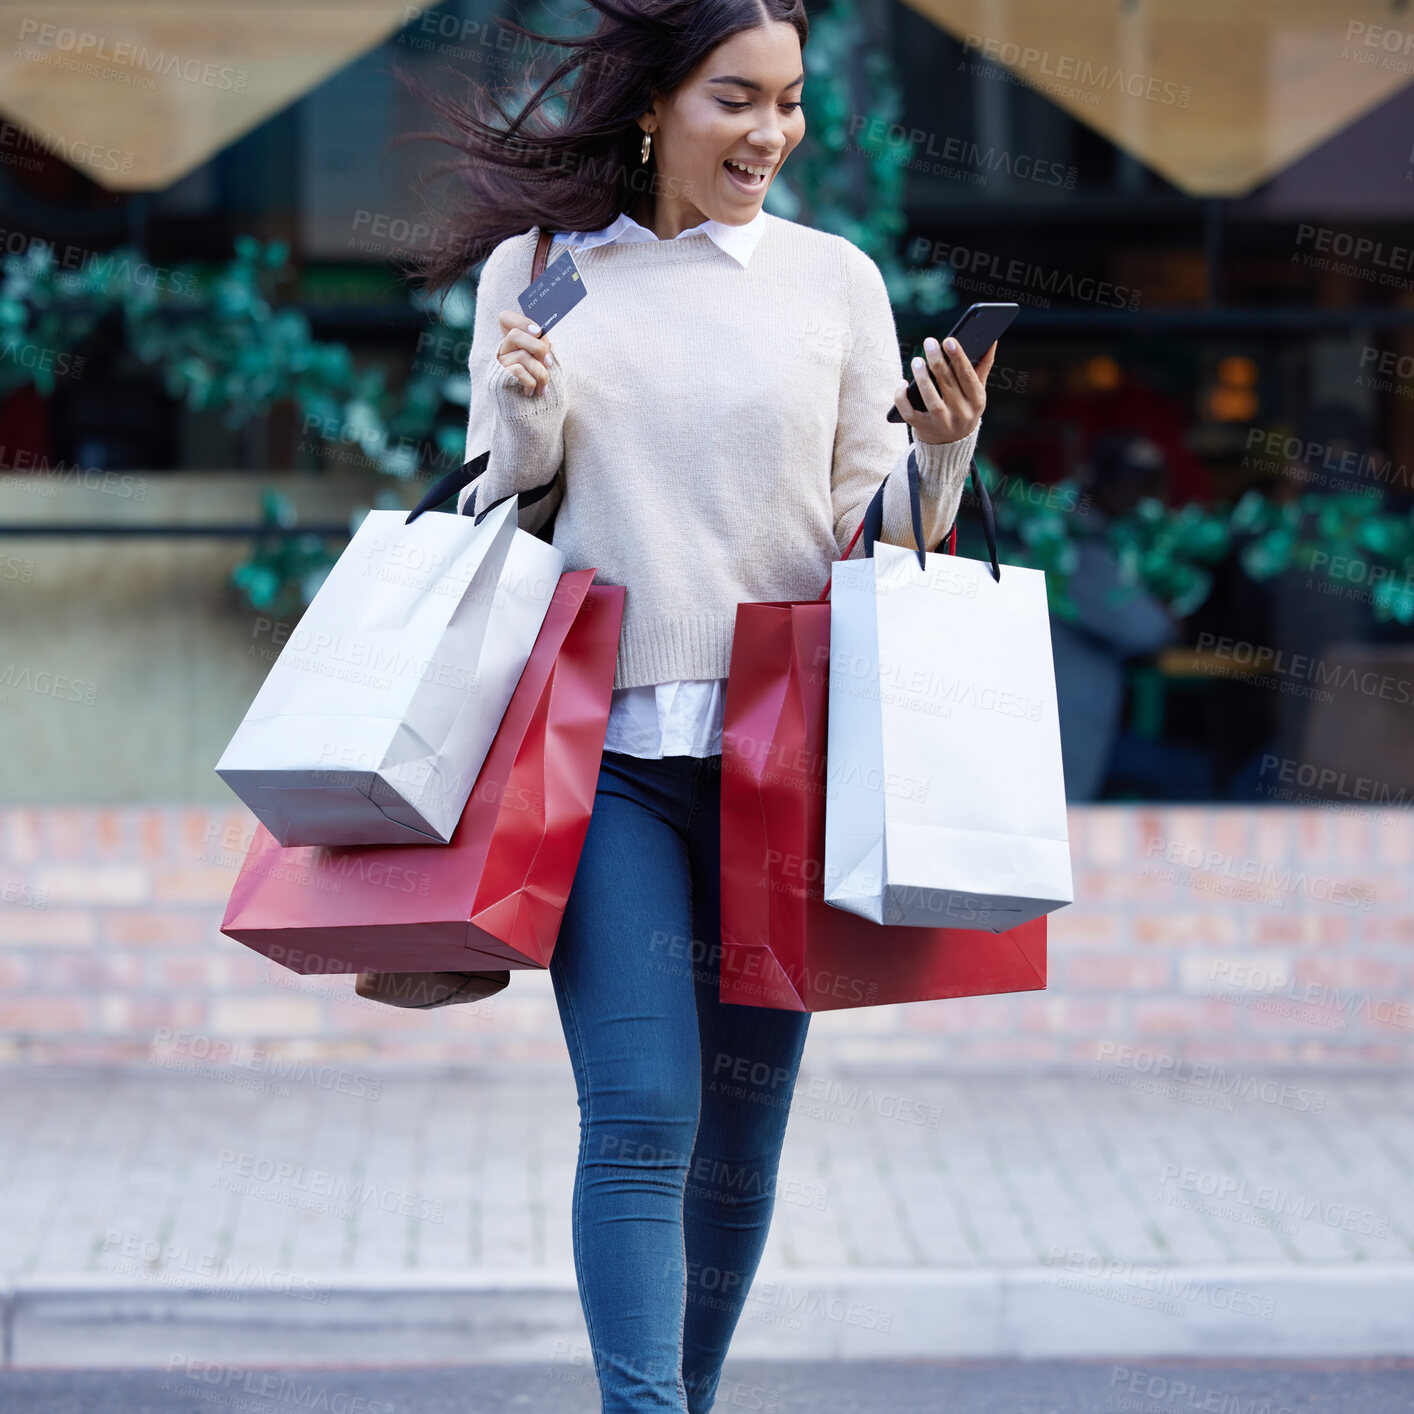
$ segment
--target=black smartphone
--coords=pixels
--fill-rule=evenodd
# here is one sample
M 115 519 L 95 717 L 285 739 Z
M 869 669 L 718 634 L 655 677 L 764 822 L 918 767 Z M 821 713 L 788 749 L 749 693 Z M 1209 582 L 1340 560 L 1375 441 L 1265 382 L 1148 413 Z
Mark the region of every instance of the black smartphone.
M 950 332 L 950 336 L 957 340 L 963 354 L 975 365 L 1010 326 L 1019 311 L 1017 303 L 976 303 L 964 313 Z M 910 380 L 907 398 L 916 410 L 925 412 L 926 406 L 916 380 Z M 888 421 L 900 422 L 904 419 L 895 405 L 888 410 Z

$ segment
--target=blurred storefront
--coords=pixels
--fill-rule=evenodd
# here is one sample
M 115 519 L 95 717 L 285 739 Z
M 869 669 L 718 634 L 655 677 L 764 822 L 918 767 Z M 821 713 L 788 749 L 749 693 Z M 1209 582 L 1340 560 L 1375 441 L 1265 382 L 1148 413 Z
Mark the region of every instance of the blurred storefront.
M 844 86 L 809 116 L 845 183 L 898 182 L 900 267 L 947 277 L 953 313 L 897 304 L 905 354 L 972 300 L 1016 300 L 1024 307 L 994 370 L 983 445 L 1016 550 L 1057 571 L 1057 661 L 1074 800 L 1405 803 L 1414 787 L 1414 503 L 1407 469 L 1414 459 L 1414 22 L 1385 6 L 1258 0 L 1240 6 L 1070 0 L 867 0 L 815 6 L 822 34 L 858 41 L 822 58 Z M 441 237 L 414 193 L 430 149 L 389 141 L 428 124 L 395 73 L 508 80 L 540 57 L 502 24 L 509 4 L 464 0 L 437 5 L 321 3 L 121 7 L 0 4 L 0 225 L 9 258 L 46 242 L 74 270 L 120 248 L 141 252 L 152 288 L 228 261 L 239 236 L 289 247 L 278 308 L 303 314 L 313 339 L 340 341 L 393 387 L 440 368 L 455 391 L 457 343 L 429 349 L 428 316 L 410 301 L 405 262 Z M 445 469 L 447 442 L 415 437 L 401 481 L 364 447 L 283 401 L 240 419 L 214 399 L 204 409 L 133 351 L 122 316 L 108 312 L 47 382 L 19 371 L 30 341 L 11 339 L 10 377 L 0 359 L 0 570 L 9 564 L 2 661 L 62 671 L 95 687 L 89 706 L 12 690 L 4 707 L 11 739 L 50 741 L 56 749 L 0 763 L 3 797 L 31 801 L 224 800 L 210 766 L 263 672 L 260 636 L 272 619 L 230 588 L 270 491 L 329 547 L 346 519 L 381 495 L 410 503 L 420 479 Z M 178 732 L 151 725 L 156 662 L 187 713 Z M 449 395 L 439 425 L 454 438 L 458 404 Z M 520 7 L 532 25 L 556 6 Z

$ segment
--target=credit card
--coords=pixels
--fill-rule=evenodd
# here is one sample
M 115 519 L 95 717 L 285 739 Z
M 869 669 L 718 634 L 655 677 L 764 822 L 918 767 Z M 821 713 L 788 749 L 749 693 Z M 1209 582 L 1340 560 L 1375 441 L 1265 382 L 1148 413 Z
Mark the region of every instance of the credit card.
M 586 297 L 587 291 L 579 271 L 573 260 L 572 252 L 566 251 L 552 262 L 541 276 L 519 296 L 520 307 L 527 317 L 541 326 L 542 332 L 547 332 Z

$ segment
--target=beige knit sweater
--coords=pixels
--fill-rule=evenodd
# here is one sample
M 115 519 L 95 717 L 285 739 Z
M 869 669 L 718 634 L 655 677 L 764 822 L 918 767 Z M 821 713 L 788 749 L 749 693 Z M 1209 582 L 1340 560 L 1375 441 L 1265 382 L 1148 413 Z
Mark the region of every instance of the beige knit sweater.
M 769 215 L 766 229 L 745 270 L 704 234 L 661 241 L 606 245 L 574 254 L 589 295 L 549 335 L 556 358 L 545 393 L 529 398 L 495 356 L 502 337 L 497 318 L 529 283 L 538 228 L 504 241 L 488 256 L 479 286 L 472 348 L 467 460 L 489 449 L 488 469 L 458 497 L 458 510 L 475 491 L 477 511 L 507 495 L 555 480 L 555 491 L 519 514 L 521 527 L 534 531 L 556 512 L 553 536 L 568 569 L 596 567 L 598 582 L 627 586 L 614 688 L 727 676 L 737 603 L 818 597 L 885 476 L 884 541 L 913 546 L 906 477 L 909 429 L 886 418 L 904 366 L 882 275 L 869 257 L 847 240 Z M 956 443 L 917 446 L 927 546 L 935 547 L 956 516 L 976 433 Z

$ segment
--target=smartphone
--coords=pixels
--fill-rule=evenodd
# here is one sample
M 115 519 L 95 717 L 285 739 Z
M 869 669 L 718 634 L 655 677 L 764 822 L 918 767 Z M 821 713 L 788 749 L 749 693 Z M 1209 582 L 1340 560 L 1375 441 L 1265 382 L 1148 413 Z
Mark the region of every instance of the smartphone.
M 957 339 L 962 353 L 975 365 L 1010 326 L 1019 311 L 1017 303 L 976 303 L 964 313 L 950 332 L 950 337 Z M 910 380 L 907 398 L 916 410 L 925 412 L 926 406 L 916 380 Z M 896 406 L 890 406 L 887 420 L 900 423 L 903 419 Z

